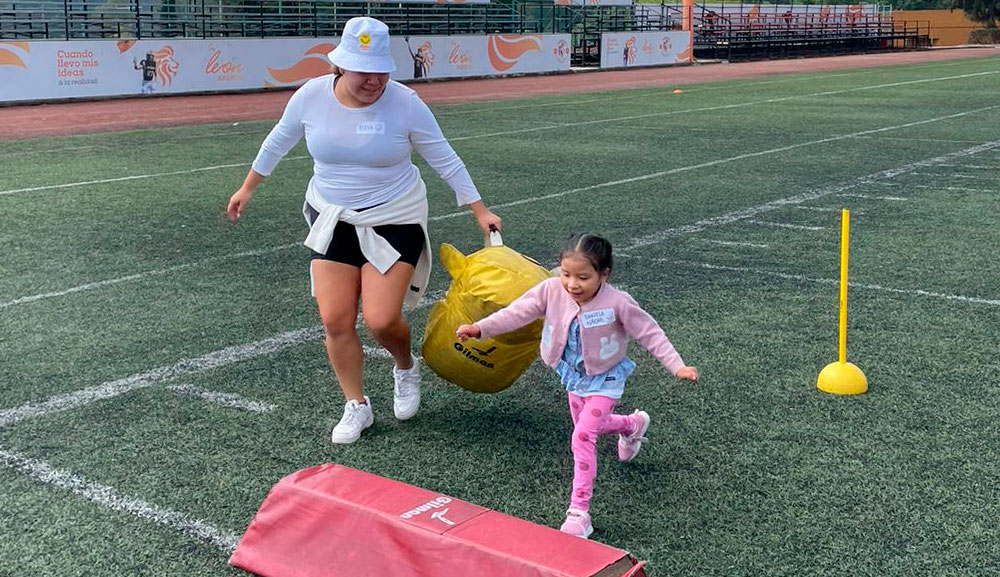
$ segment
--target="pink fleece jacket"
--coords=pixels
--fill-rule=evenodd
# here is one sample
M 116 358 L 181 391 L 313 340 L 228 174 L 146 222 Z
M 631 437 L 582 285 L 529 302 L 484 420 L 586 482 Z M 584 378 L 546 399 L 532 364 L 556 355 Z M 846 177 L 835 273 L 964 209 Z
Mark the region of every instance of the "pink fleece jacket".
M 503 309 L 475 323 L 480 328 L 483 339 L 515 330 L 541 317 L 545 317 L 540 348 L 542 360 L 551 367 L 557 366 L 566 346 L 570 324 L 574 318 L 578 319 L 585 371 L 590 376 L 608 371 L 626 356 L 628 337 L 632 337 L 653 354 L 671 373 L 676 374 L 685 364 L 656 321 L 638 305 L 629 294 L 604 283 L 592 300 L 580 306 L 563 288 L 559 278 L 552 278 L 541 282 Z

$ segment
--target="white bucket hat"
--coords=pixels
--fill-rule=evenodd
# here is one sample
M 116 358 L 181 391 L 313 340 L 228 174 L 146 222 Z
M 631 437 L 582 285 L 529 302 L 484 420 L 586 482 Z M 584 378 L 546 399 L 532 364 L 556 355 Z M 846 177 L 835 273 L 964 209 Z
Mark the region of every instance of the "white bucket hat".
M 347 21 L 339 45 L 327 55 L 330 61 L 343 70 L 372 73 L 392 73 L 396 68 L 390 49 L 389 29 L 382 21 L 368 17 L 356 17 Z

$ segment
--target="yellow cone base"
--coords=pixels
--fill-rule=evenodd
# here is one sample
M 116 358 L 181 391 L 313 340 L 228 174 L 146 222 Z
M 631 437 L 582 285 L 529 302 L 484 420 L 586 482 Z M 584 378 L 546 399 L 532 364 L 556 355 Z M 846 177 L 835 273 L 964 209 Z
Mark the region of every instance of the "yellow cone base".
M 868 389 L 867 379 L 862 371 L 852 363 L 846 362 L 834 362 L 829 364 L 820 372 L 817 382 L 817 388 L 828 393 L 844 395 L 855 395 L 865 393 Z

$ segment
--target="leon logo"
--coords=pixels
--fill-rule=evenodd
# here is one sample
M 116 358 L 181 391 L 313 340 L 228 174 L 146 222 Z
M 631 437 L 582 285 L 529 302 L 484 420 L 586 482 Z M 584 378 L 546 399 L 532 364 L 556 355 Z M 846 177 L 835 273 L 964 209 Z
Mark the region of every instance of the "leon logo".
M 242 65 L 231 59 L 222 59 L 222 54 L 220 50 L 216 49 L 212 49 L 212 53 L 208 60 L 205 69 L 205 75 L 216 76 L 218 81 L 235 81 L 242 79 Z
M 448 58 L 449 63 L 454 67 L 460 70 L 466 70 L 472 67 L 472 58 L 470 54 L 462 50 L 462 45 L 458 42 L 454 42 Z
M 361 52 L 370 50 L 371 38 L 369 34 L 363 34 L 359 36 L 359 43 Z
M 294 84 L 299 84 L 306 80 L 331 73 L 331 66 L 326 54 L 334 50 L 337 45 L 330 43 L 320 43 L 309 48 L 301 59 L 290 67 L 282 69 L 267 67 L 270 79 L 265 79 L 265 87 L 273 87 Z
M 517 64 L 519 60 L 525 53 L 533 51 L 541 51 L 541 35 L 493 35 L 488 37 L 488 54 L 491 65 L 497 72 L 505 72 Z
M 26 57 L 30 54 L 30 44 L 26 42 L 11 42 L 0 42 L 0 67 L 7 66 L 12 66 L 26 69 L 27 66 L 22 55 Z

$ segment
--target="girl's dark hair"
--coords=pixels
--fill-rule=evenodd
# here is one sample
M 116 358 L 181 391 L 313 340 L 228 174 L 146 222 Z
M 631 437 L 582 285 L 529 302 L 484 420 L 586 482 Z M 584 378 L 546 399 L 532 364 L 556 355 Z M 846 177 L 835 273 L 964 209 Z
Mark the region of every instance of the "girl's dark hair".
M 559 256 L 560 262 L 567 254 L 578 253 L 585 257 L 599 273 L 610 272 L 613 264 L 611 243 L 603 237 L 592 234 L 572 234 L 567 240 L 565 245 Z

